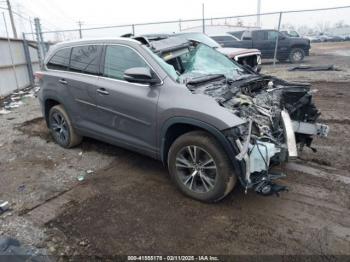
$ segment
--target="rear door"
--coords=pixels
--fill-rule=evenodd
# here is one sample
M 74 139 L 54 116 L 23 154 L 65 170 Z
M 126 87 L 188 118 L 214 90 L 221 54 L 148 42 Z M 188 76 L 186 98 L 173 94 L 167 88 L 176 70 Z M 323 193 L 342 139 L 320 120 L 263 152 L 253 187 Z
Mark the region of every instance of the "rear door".
M 261 51 L 263 59 L 264 58 L 271 58 L 273 55 L 274 45 L 274 41 L 270 38 L 268 36 L 268 31 L 264 30 L 262 31 L 254 31 L 252 35 L 253 37 L 253 47 Z
M 95 88 L 100 72 L 100 67 L 99 67 L 102 48 L 102 45 L 90 45 L 74 46 L 71 52 L 69 68 L 69 75 L 62 79 L 61 84 L 66 85 L 69 93 L 74 104 L 72 113 L 75 118 L 76 125 L 81 128 L 86 129 L 94 129 L 98 115 L 98 110 L 96 106 L 96 97 Z
M 253 35 L 253 39 L 254 47 L 255 48 L 259 49 L 262 53 L 262 57 L 265 58 L 273 58 L 275 49 L 276 42 L 276 38 L 279 37 L 278 50 L 278 54 L 280 57 L 282 53 L 283 54 L 287 52 L 286 50 L 287 46 L 287 42 L 283 36 L 282 34 L 275 30 L 264 30 L 262 31 L 255 31 Z
M 105 137 L 113 140 L 119 144 L 144 153 L 153 155 L 157 152 L 156 145 L 156 115 L 160 86 L 150 86 L 142 84 L 131 83 L 124 80 L 123 75 L 125 70 L 134 67 L 151 67 L 138 51 L 126 45 L 116 45 L 107 45 L 105 48 L 103 66 L 103 76 L 99 79 L 95 92 L 97 95 L 97 105 L 100 110 L 99 123 L 99 129 Z

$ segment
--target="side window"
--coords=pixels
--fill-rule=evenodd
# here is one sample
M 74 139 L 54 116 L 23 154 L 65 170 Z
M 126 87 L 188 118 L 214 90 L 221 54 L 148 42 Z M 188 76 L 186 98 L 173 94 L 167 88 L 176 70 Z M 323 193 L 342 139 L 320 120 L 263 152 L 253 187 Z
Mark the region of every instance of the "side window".
M 124 46 L 114 45 L 110 45 L 112 46 L 107 46 L 106 51 L 104 69 L 104 76 L 116 79 L 123 80 L 124 71 L 130 68 L 137 67 L 149 67 L 145 61 L 135 51 L 128 47 Z
M 49 69 L 62 70 L 67 71 L 68 69 L 70 56 L 71 48 L 67 48 L 57 51 L 49 61 L 47 64 L 47 68 Z
M 99 61 L 101 46 L 95 45 L 89 45 L 85 46 L 73 47 L 71 56 L 70 67 L 70 71 L 89 74 L 96 75 L 100 74 L 99 73 Z
M 242 40 L 252 40 L 252 32 L 250 31 L 246 31 L 242 33 Z
M 269 31 L 268 30 L 267 35 L 268 40 L 274 40 L 272 41 L 276 40 L 277 36 L 278 38 L 278 32 L 276 31 Z
M 236 39 L 232 37 L 228 36 L 215 36 L 212 38 L 219 42 L 228 42 L 235 41 Z
M 256 39 L 259 40 L 267 40 L 266 31 L 256 31 L 255 34 Z

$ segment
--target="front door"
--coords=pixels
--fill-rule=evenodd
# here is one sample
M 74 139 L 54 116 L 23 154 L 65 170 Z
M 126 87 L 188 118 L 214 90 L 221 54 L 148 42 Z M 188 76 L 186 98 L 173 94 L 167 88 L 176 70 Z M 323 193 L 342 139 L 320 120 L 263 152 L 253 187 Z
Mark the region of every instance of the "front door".
M 104 136 L 115 141 L 117 143 L 135 150 L 152 155 L 157 153 L 156 127 L 157 123 L 156 119 L 157 105 L 160 90 L 160 86 L 152 86 L 141 84 L 131 83 L 124 80 L 123 75 L 125 70 L 136 67 L 150 67 L 146 61 L 137 51 L 130 47 L 123 45 L 108 45 L 105 49 L 103 68 L 103 76 L 99 78 L 95 91 L 97 95 L 97 106 L 100 112 L 99 122 L 100 130 Z

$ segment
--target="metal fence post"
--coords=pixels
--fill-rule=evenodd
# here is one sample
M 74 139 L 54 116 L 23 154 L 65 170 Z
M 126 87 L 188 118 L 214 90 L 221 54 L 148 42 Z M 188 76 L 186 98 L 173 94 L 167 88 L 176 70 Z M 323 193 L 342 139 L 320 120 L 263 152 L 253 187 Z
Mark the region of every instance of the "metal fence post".
M 275 67 L 277 57 L 278 45 L 279 39 L 279 35 L 281 23 L 282 16 L 282 12 L 281 11 L 279 15 L 278 30 L 277 28 L 278 32 L 278 33 L 276 37 L 275 48 L 274 53 L 274 57 L 273 64 Z
M 30 53 L 28 45 L 28 42 L 25 36 L 25 33 L 22 33 L 23 37 L 23 43 L 24 51 L 26 62 L 30 84 L 32 86 L 34 86 L 34 78 L 32 64 L 31 60 Z
M 183 31 L 182 30 L 181 19 L 179 19 L 179 32 Z
M 205 33 L 205 22 L 204 7 L 204 3 L 202 3 L 202 32 Z
M 132 24 L 132 33 L 134 37 L 135 35 L 135 26 L 136 25 Z
M 40 35 L 40 23 L 39 18 L 34 18 L 35 27 L 35 31 L 37 43 L 37 48 L 38 58 L 40 63 L 40 67 L 42 70 L 43 66 L 43 55 L 44 57 L 42 46 Z

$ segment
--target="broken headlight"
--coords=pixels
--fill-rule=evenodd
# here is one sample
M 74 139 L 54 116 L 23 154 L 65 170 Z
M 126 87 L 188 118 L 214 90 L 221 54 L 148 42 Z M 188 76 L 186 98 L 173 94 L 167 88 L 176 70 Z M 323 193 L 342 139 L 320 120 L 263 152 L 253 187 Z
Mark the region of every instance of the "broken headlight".
M 223 131 L 224 135 L 228 138 L 233 138 L 234 140 L 238 138 L 244 140 L 247 136 L 249 132 L 249 122 L 246 122 L 246 123 L 227 129 Z

